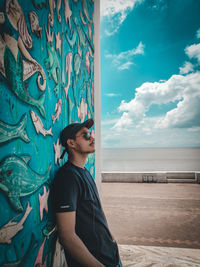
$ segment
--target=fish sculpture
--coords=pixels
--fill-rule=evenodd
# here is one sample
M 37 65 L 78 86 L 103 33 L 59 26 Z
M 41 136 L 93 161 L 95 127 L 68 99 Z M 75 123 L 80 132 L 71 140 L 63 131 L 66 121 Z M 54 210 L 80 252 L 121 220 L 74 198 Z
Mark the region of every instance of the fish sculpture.
M 90 41 L 91 39 L 92 29 L 91 28 L 91 24 L 88 24 L 88 34 Z
M 74 103 L 71 99 L 69 95 L 69 93 L 67 97 L 68 103 L 68 121 L 70 125 L 72 118 L 72 112 L 74 105 Z
M 81 75 L 81 58 L 79 54 L 80 53 L 76 53 L 73 58 L 73 68 L 75 77 L 74 80 L 73 87 L 73 91 L 76 107 L 77 105 L 76 92 L 76 88 L 77 82 Z
M 93 58 L 90 62 L 90 77 L 93 77 L 94 73 L 94 62 Z
M 76 16 L 73 20 L 77 30 L 79 37 L 80 45 L 83 49 L 87 44 L 87 41 L 84 33 L 82 29 L 78 24 L 78 20 Z
M 61 23 L 61 15 L 59 13 L 61 6 L 61 0 L 57 0 L 57 14 L 58 22 Z
M 74 56 L 73 61 L 73 68 L 75 73 L 76 79 L 80 74 L 81 61 L 81 57 L 80 56 L 77 52 Z
M 30 206 L 29 201 L 26 208 L 26 210 L 23 216 L 19 222 L 13 222 L 13 220 L 17 217 L 15 217 L 12 219 L 0 229 L 0 243 L 5 243 L 9 244 L 11 243 L 11 239 L 20 231 L 23 229 L 23 225 L 27 217 L 31 211 L 33 209 Z M 19 216 L 18 214 L 17 218 Z
M 28 13 L 29 17 L 30 24 L 31 26 L 31 30 L 36 36 L 41 38 L 41 35 L 42 27 L 39 26 L 39 19 L 37 14 L 35 14 L 37 13 L 33 11 Z
M 92 103 L 92 97 L 91 93 L 90 86 L 89 82 L 87 82 L 87 101 L 89 109 L 91 116 L 91 117 L 95 117 L 92 115 L 94 115 Z
M 87 103 L 85 103 L 85 101 L 82 97 L 81 100 L 80 104 L 77 108 L 78 112 L 78 117 L 81 121 L 81 123 L 84 122 L 85 118 L 87 114 Z
M 86 68 L 89 75 L 90 69 L 90 64 L 89 55 L 89 51 L 87 51 L 85 55 Z
M 87 23 L 84 19 L 82 14 L 81 9 L 79 12 L 81 20 L 83 25 L 85 26 Z
M 37 134 L 41 133 L 44 136 L 49 135 L 53 136 L 52 132 L 52 128 L 51 126 L 49 130 L 44 129 L 44 126 L 40 118 L 34 111 L 30 110 L 30 113 L 34 126 L 37 133 Z
M 49 78 L 54 80 L 54 81 L 56 85 L 54 89 L 56 96 L 58 96 L 59 91 L 61 87 L 61 73 L 59 61 L 55 50 L 53 46 L 53 32 L 51 35 L 50 28 L 49 26 L 48 29 L 48 33 L 45 25 L 46 36 L 47 38 L 47 50 L 48 56 L 44 61 L 46 67 L 48 71 Z
M 17 0 L 6 0 L 6 10 L 7 16 L 11 24 L 15 30 L 19 31 L 19 34 L 25 46 L 29 49 L 31 49 L 33 44 L 31 36 L 29 34 L 23 11 L 19 4 Z
M 82 56 L 82 52 L 81 48 L 79 44 L 79 39 L 78 42 L 78 53 L 80 56 L 81 57 Z
M 12 206 L 15 210 L 19 212 L 23 211 L 23 208 L 21 204 L 20 197 L 28 196 L 36 191 L 45 183 L 50 179 L 50 172 L 51 166 L 50 164 L 45 174 L 41 175 L 32 170 L 27 164 L 31 157 L 26 155 L 20 156 L 13 155 L 5 158 L 0 162 L 0 190 L 2 190 L 8 198 Z
M 5 70 L 5 76 L 7 80 L 9 87 L 9 88 L 19 99 L 27 104 L 34 106 L 38 109 L 43 117 L 45 117 L 46 116 L 44 107 L 45 95 L 45 94 L 41 95 L 38 100 L 32 97 L 31 97 L 24 85 L 23 82 L 23 64 L 21 51 L 18 48 L 16 43 L 11 41 L 15 38 L 7 36 L 8 38 L 8 42 L 6 46 L 5 45 L 4 56 L 4 62 L 3 62 Z
M 92 107 L 94 104 L 94 83 L 92 82 L 91 94 L 92 100 Z
M 64 86 L 63 88 L 65 92 L 67 98 L 68 93 L 68 90 L 70 86 L 71 82 L 72 65 L 72 53 L 70 52 L 69 51 L 66 57 L 66 66 L 67 82 L 67 86 Z
M 87 4 L 86 0 L 82 0 L 82 5 L 83 11 L 85 16 L 89 22 L 90 23 L 92 23 L 91 18 L 90 20 L 87 8 Z
M 65 34 L 67 40 L 72 50 L 76 42 L 77 38 L 77 32 L 73 29 L 75 28 L 72 29 L 71 38 L 69 38 L 67 32 Z
M 14 139 L 19 138 L 25 142 L 27 143 L 31 141 L 30 140 L 26 132 L 27 120 L 27 114 L 24 114 L 18 123 L 13 125 L 5 123 L 6 122 L 0 121 L 0 144 L 2 144 L 9 141 Z
M 70 24 L 69 25 L 69 29 L 71 30 L 71 22 L 70 18 L 72 15 L 72 11 L 69 6 L 69 1 L 68 0 L 64 0 L 65 12 L 65 19 L 66 23 Z
M 42 267 L 46 267 L 47 256 L 49 255 L 46 255 L 44 262 L 44 264 L 42 260 L 43 258 L 44 246 L 46 241 L 46 237 L 45 237 L 39 249 L 34 265 L 34 267 L 39 267 L 37 266 Z
M 60 164 L 60 159 L 62 146 L 63 145 L 59 144 L 59 139 L 58 137 L 57 141 L 58 142 L 53 144 L 54 148 L 55 158 L 55 166 L 57 163 Z
M 65 256 L 64 249 L 60 243 L 58 238 L 57 237 L 54 253 L 53 258 L 52 267 L 57 267 L 59 266 L 66 267 L 68 266 L 66 260 Z
M 49 3 L 50 14 L 48 16 L 48 21 L 52 28 L 54 24 L 54 12 L 55 4 L 55 0 L 50 0 L 48 1 Z
M 48 205 L 47 201 L 48 201 L 49 192 L 50 190 L 47 191 L 45 186 L 43 187 L 44 191 L 43 195 L 39 194 L 40 211 L 40 218 L 42 222 L 43 216 L 43 210 L 47 211 L 45 212 L 48 213 Z
M 60 51 L 59 52 L 59 57 L 61 54 L 61 41 L 60 36 L 58 31 L 58 33 L 57 35 L 55 31 L 56 46 L 56 50 Z
M 57 119 L 58 122 L 59 121 L 59 117 L 61 113 L 61 109 L 62 99 L 58 99 L 58 101 L 55 106 L 55 110 L 56 114 L 55 115 L 51 115 L 53 121 L 53 125 Z

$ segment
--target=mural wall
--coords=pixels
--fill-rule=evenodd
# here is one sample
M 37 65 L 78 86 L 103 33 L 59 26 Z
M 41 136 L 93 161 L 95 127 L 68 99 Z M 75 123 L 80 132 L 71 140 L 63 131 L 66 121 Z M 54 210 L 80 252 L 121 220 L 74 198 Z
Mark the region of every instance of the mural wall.
M 94 4 L 94 0 L 5 0 L 0 2 L 0 99 L 1 103 L 0 116 L 0 232 L 0 266 L 57 266 L 61 257 L 58 243 L 55 244 L 54 225 L 49 196 L 51 183 L 57 170 L 67 159 L 67 154 L 62 161 L 59 157 L 63 151 L 59 142 L 59 133 L 66 125 L 72 122 L 81 122 L 94 116 Z M 86 166 L 94 177 L 94 155 L 90 155 Z M 54 254 L 55 245 L 57 250 Z

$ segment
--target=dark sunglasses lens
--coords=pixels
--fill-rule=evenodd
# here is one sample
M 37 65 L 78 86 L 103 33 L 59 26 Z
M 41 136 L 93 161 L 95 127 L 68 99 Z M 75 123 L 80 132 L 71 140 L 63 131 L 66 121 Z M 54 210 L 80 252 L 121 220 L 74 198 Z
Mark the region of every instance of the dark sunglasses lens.
M 85 134 L 84 132 L 84 136 L 86 140 L 89 140 L 91 136 L 91 133 L 90 132 L 86 132 Z

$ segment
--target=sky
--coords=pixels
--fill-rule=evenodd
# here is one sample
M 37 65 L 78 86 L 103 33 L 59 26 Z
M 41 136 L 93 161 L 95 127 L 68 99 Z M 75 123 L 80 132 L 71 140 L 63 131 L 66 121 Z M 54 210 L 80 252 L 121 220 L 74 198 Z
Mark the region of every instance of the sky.
M 101 0 L 101 24 L 100 28 L 101 64 L 101 140 L 103 148 L 121 148 L 168 147 L 200 147 L 200 15 L 200 0 Z

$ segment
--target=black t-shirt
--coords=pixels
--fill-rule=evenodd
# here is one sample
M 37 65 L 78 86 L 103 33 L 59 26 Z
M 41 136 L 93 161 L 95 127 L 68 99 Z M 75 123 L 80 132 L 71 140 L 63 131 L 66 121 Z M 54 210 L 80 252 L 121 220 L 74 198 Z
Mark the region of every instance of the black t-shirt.
M 54 211 L 57 212 L 63 212 L 76 211 L 76 222 L 75 229 L 76 233 L 80 238 L 94 257 L 107 267 L 116 267 L 119 263 L 119 256 L 117 244 L 113 239 L 108 227 L 106 219 L 100 203 L 99 195 L 94 181 L 87 169 L 79 168 L 68 161 L 67 163 L 60 168 L 54 181 L 52 190 Z M 65 252 L 66 257 L 69 267 L 82 267 L 78 262 L 74 260 L 66 250 Z

